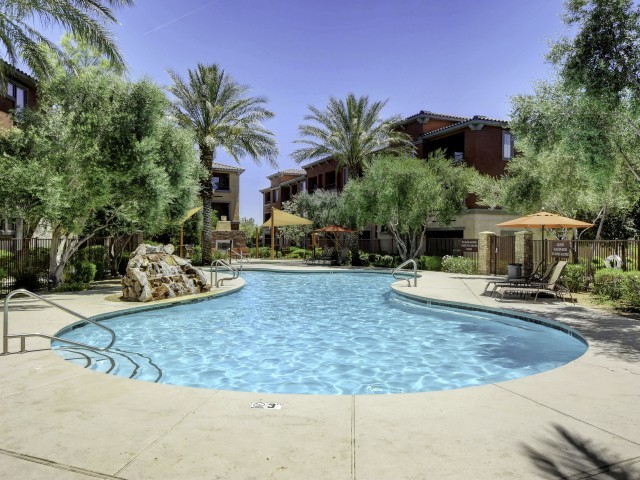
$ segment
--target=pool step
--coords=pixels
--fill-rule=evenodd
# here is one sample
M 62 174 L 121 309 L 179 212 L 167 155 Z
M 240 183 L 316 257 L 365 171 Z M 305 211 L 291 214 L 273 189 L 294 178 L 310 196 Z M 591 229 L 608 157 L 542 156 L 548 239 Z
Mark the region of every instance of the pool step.
M 59 346 L 56 349 L 65 360 L 82 366 L 98 372 L 107 373 L 129 378 L 159 383 L 163 375 L 162 371 L 150 358 L 140 354 L 119 349 L 113 347 L 110 349 L 102 351 L 73 346 Z

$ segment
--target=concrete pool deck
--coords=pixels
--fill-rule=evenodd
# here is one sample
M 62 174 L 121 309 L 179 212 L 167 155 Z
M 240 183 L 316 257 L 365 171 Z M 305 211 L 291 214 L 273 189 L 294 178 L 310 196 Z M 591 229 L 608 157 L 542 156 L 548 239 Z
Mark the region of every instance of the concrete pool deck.
M 141 382 L 93 372 L 70 364 L 48 349 L 48 341 L 28 340 L 29 353 L 0 356 L 0 478 L 15 479 L 373 479 L 598 479 L 640 479 L 640 322 L 548 298 L 533 302 L 516 299 L 499 302 L 481 294 L 488 277 L 423 272 L 416 289 L 398 281 L 393 288 L 425 297 L 527 312 L 560 321 L 580 331 L 591 345 L 585 355 L 558 369 L 516 380 L 456 390 L 398 395 L 344 396 L 279 395 L 207 390 Z M 53 333 L 75 320 L 65 313 L 20 296 L 11 302 L 9 331 Z M 48 298 L 88 316 L 128 308 L 132 305 L 104 299 L 119 292 L 114 284 L 79 293 L 47 294 Z M 250 409 L 252 401 L 281 402 L 281 410 Z M 275 261 L 269 269 L 292 269 Z

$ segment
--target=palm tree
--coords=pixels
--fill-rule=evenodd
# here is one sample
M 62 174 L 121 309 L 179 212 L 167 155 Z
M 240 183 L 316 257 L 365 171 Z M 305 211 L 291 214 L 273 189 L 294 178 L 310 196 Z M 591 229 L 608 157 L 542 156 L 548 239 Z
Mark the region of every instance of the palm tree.
M 410 136 L 395 129 L 401 118 L 380 119 L 380 114 L 387 101 L 378 101 L 370 104 L 368 96 L 357 97 L 350 93 L 344 101 L 331 97 L 324 112 L 315 107 L 309 106 L 311 113 L 304 117 L 306 121 L 314 121 L 316 125 L 303 125 L 299 127 L 300 139 L 295 142 L 307 146 L 292 152 L 292 157 L 299 163 L 309 160 L 331 157 L 337 161 L 339 167 L 347 167 L 350 180 L 359 177 L 365 164 L 379 152 L 403 154 L 414 149 Z
M 174 103 L 174 114 L 181 124 L 194 130 L 199 149 L 201 162 L 208 174 L 201 182 L 200 194 L 203 204 L 204 229 L 203 236 L 203 262 L 211 262 L 211 204 L 213 197 L 213 183 L 212 163 L 215 158 L 217 148 L 221 147 L 239 163 L 241 157 L 248 155 L 258 164 L 263 157 L 271 166 L 277 167 L 276 159 L 278 152 L 273 133 L 263 127 L 262 122 L 275 115 L 265 108 L 266 98 L 248 96 L 249 87 L 237 83 L 216 64 L 208 65 L 198 64 L 195 70 L 188 70 L 188 81 L 183 80 L 175 71 L 167 71 L 173 82 L 169 89 L 176 99 Z
M 48 49 L 57 57 L 66 63 L 67 57 L 63 50 L 49 40 L 32 25 L 36 21 L 45 26 L 56 25 L 70 31 L 76 37 L 106 56 L 115 67 L 124 70 L 124 61 L 110 33 L 105 25 L 109 23 L 118 23 L 111 9 L 121 6 L 132 6 L 135 0 L 1 0 L 0 5 L 0 45 L 3 51 L 0 58 L 6 62 L 0 62 L 0 84 L 5 81 L 8 64 L 17 65 L 21 59 L 37 76 L 49 77 L 55 69 L 49 59 Z

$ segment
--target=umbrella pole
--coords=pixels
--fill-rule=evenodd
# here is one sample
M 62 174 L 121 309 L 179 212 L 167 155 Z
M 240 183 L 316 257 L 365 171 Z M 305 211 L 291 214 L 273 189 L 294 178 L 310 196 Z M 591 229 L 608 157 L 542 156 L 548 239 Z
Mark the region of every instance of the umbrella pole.
M 256 227 L 256 232 L 255 251 L 255 258 L 258 259 L 259 259 L 259 229 L 260 228 Z
M 271 213 L 271 221 L 270 225 L 271 225 L 270 231 L 271 243 L 271 249 L 270 256 L 271 260 L 274 260 L 275 256 L 274 254 L 275 250 L 275 236 L 274 215 L 273 208 L 272 206 Z

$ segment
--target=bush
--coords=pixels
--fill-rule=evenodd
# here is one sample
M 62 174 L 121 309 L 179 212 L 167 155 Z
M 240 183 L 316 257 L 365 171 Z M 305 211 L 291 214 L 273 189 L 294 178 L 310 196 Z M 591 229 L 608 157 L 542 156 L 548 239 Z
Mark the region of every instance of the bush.
M 594 276 L 594 294 L 602 296 L 611 300 L 618 300 L 622 295 L 622 282 L 624 275 L 623 271 L 615 269 L 609 269 L 608 268 L 597 270 Z
M 9 266 L 13 260 L 14 256 L 11 252 L 4 250 L 0 250 L 0 268 L 5 270 L 9 270 Z
M 376 267 L 389 268 L 393 267 L 394 263 L 394 257 L 390 255 L 380 255 L 376 254 L 374 261 L 370 263 Z
M 190 262 L 194 265 L 202 265 L 202 247 L 200 246 L 193 246 L 193 251 L 191 255 Z
M 95 264 L 91 262 L 84 260 L 74 265 L 73 272 L 70 277 L 72 283 L 84 283 L 89 284 L 94 280 L 96 273 L 97 269 Z
M 421 256 L 418 262 L 418 267 L 420 270 L 431 271 L 442 271 L 442 257 L 434 256 Z
M 86 260 L 91 261 L 96 267 L 95 280 L 102 280 L 107 277 L 108 265 L 108 251 L 106 247 L 102 245 L 94 245 L 83 250 L 86 252 Z
M 359 254 L 361 266 L 367 267 L 371 265 L 371 259 L 370 261 L 371 254 L 360 251 Z
M 288 255 L 287 253 L 287 258 L 307 258 L 311 256 L 311 251 L 308 251 L 302 248 L 294 247 L 292 247 Z
M 586 273 L 586 267 L 584 264 L 576 263 L 574 264 L 567 264 L 564 270 L 562 277 L 565 286 L 569 288 L 573 292 L 585 291 L 587 286 Z
M 621 289 L 621 294 L 622 300 L 626 307 L 636 309 L 640 308 L 640 272 L 636 271 L 632 271 L 630 272 L 625 272 L 622 280 Z
M 40 278 L 40 271 L 36 268 L 31 268 L 28 266 L 24 266 L 12 275 L 15 281 L 14 286 L 15 289 L 25 289 L 31 291 L 37 290 L 41 287 Z
M 473 274 L 477 273 L 477 269 L 475 261 L 471 258 L 450 256 L 445 256 L 442 260 L 442 271 L 450 273 Z

